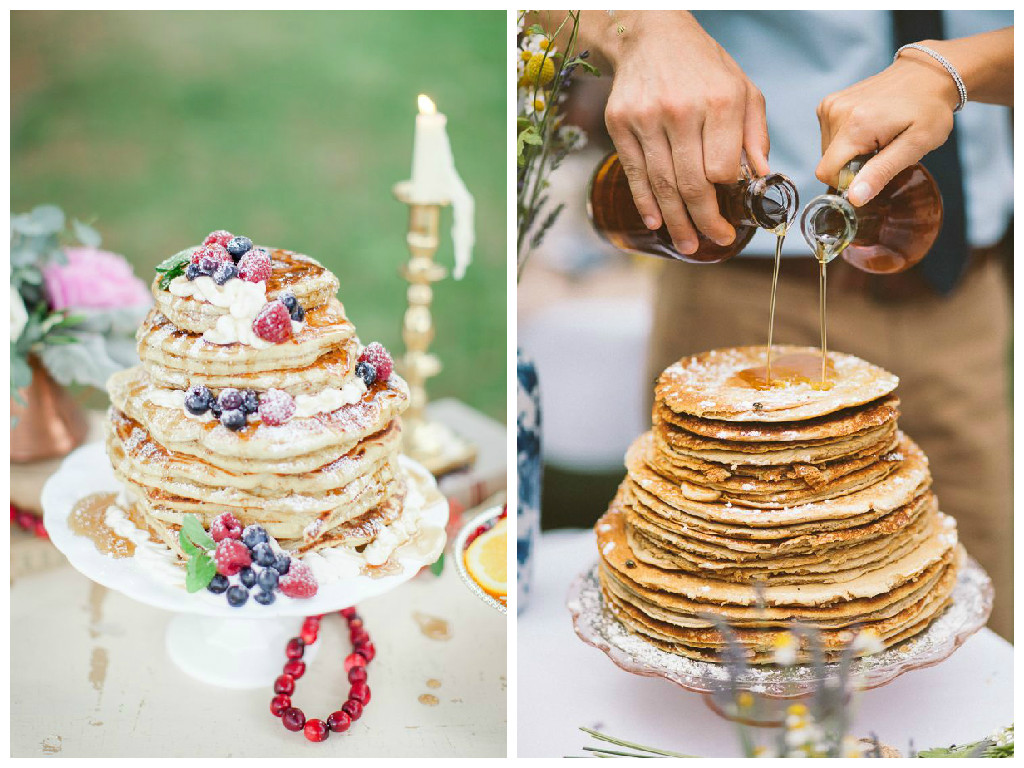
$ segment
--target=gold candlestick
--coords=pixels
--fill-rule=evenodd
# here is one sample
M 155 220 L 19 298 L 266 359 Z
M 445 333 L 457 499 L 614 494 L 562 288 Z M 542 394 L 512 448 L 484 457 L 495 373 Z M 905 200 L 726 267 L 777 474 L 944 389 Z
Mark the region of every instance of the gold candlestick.
M 426 380 L 440 372 L 442 366 L 438 357 L 428 351 L 435 334 L 431 308 L 434 293 L 430 285 L 441 280 L 447 275 L 447 270 L 433 261 L 439 242 L 440 211 L 449 201 L 426 203 L 414 202 L 409 195 L 409 182 L 400 182 L 393 190 L 397 199 L 410 207 L 409 226 L 406 240 L 412 258 L 398 270 L 409 285 L 407 295 L 409 305 L 404 315 L 402 336 L 406 349 L 397 364 L 410 389 L 410 405 L 403 417 L 403 449 L 406 454 L 423 465 L 437 477 L 468 466 L 476 459 L 477 448 L 452 431 L 447 425 L 428 419 L 425 412 L 427 401 Z

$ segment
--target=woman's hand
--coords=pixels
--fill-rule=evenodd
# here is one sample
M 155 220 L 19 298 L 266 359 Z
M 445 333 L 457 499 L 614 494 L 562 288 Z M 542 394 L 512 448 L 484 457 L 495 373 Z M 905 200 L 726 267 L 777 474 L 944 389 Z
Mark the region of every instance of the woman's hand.
M 688 12 L 639 12 L 617 12 L 614 19 L 617 30 L 609 34 L 603 52 L 614 68 L 614 79 L 605 114 L 607 127 L 617 150 L 638 209 L 649 229 L 658 229 L 664 222 L 678 251 L 691 255 L 698 247 L 697 230 L 723 246 L 735 238 L 734 228 L 720 215 L 714 183 L 735 183 L 740 177 L 741 151 L 745 149 L 750 165 L 757 174 L 768 174 L 768 140 L 764 97 L 733 60 L 698 24 Z
M 850 186 L 848 200 L 855 206 L 861 206 L 870 200 L 901 171 L 919 161 L 924 155 L 944 143 L 952 131 L 954 110 L 959 102 L 958 91 L 950 74 L 928 55 L 912 49 L 903 52 L 893 64 L 878 74 L 825 98 L 817 109 L 822 141 L 822 158 L 816 170 L 816 176 L 825 183 L 835 187 L 841 168 L 856 156 L 878 151 L 860 170 Z

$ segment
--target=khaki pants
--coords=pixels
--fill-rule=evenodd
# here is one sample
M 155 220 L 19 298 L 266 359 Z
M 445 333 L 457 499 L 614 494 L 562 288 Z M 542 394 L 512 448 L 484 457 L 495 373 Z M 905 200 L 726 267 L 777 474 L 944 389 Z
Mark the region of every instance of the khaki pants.
M 995 606 L 989 626 L 1012 641 L 1012 448 L 1008 369 L 1011 311 L 1007 281 L 1002 265 L 993 258 L 972 268 L 950 297 L 926 295 L 907 300 L 877 300 L 863 287 L 849 288 L 852 268 L 839 258 L 828 267 L 828 348 L 851 353 L 900 376 L 901 426 L 927 453 L 941 510 L 957 518 L 961 541 L 988 572 L 995 583 Z M 718 265 L 695 266 L 666 262 L 659 270 L 649 364 L 652 382 L 666 366 L 684 356 L 712 348 L 766 343 L 772 259 L 756 264 L 735 260 Z M 787 280 L 787 262 L 783 261 L 779 280 L 774 342 L 819 346 L 818 284 L 805 270 Z

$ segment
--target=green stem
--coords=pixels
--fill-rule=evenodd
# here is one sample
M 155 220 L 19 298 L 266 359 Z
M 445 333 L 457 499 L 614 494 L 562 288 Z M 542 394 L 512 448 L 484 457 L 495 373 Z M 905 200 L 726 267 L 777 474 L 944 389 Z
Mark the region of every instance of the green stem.
M 604 734 L 595 730 L 580 726 L 580 730 L 601 741 L 611 743 L 624 748 L 632 749 L 668 757 L 689 758 L 693 758 L 697 756 L 664 750 L 635 743 L 615 738 Z

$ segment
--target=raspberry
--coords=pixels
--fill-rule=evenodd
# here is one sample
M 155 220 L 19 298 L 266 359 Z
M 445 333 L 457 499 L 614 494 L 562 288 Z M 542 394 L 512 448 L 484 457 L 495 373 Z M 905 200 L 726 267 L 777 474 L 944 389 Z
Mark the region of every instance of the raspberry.
M 306 598 L 314 596 L 317 592 L 318 586 L 311 568 L 301 560 L 293 559 L 288 572 L 279 579 L 279 588 L 282 593 L 291 598 Z
M 270 389 L 261 396 L 258 409 L 260 417 L 264 424 L 271 426 L 280 426 L 289 420 L 293 415 L 296 409 L 295 402 L 290 394 L 282 390 Z
M 217 230 L 209 234 L 203 242 L 203 245 L 217 244 L 226 247 L 227 244 L 233 237 L 232 233 L 224 230 Z
M 216 244 L 202 246 L 193 253 L 191 262 L 197 264 L 201 272 L 207 275 L 211 275 L 221 263 L 226 263 L 233 264 L 233 260 L 224 247 Z
M 359 359 L 360 362 L 367 362 L 373 365 L 376 371 L 376 379 L 382 381 L 387 381 L 393 371 L 393 360 L 383 345 L 378 342 L 373 342 L 365 347 Z
M 280 301 L 274 300 L 266 304 L 256 317 L 253 323 L 253 332 L 260 338 L 266 341 L 277 343 L 285 341 L 292 336 L 291 318 L 287 309 Z
M 218 572 L 226 576 L 232 576 L 251 564 L 251 558 L 247 547 L 241 542 L 232 538 L 226 538 L 219 542 L 213 556 Z
M 266 281 L 270 278 L 272 269 L 272 261 L 268 253 L 261 249 L 253 249 L 242 256 L 238 263 L 239 275 L 242 279 L 252 282 Z
M 229 512 L 225 512 L 215 518 L 210 528 L 210 534 L 215 542 L 219 542 L 225 539 L 240 539 L 242 531 L 242 527 L 239 521 Z

